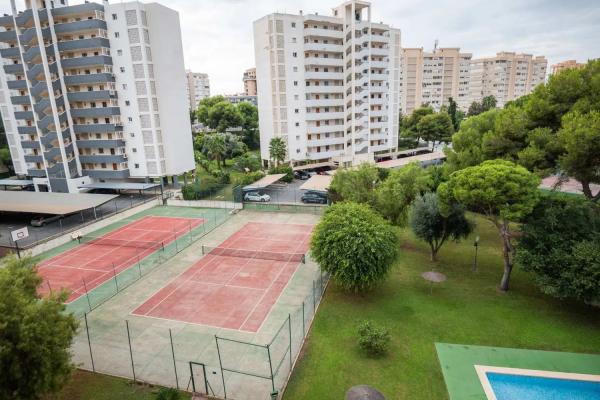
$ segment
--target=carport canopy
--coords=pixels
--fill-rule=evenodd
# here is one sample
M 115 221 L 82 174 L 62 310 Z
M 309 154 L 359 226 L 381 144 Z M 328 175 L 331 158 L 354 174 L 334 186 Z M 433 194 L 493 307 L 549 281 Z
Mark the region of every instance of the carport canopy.
M 300 188 L 302 190 L 310 190 L 323 191 L 323 192 L 327 191 L 331 183 L 333 176 L 329 175 L 314 175 L 301 185 Z
M 29 180 L 9 179 L 0 179 L 0 186 L 24 186 L 33 185 L 33 180 Z
M 295 171 L 306 170 L 324 167 L 335 167 L 335 164 L 332 162 L 320 162 L 322 163 L 317 163 L 300 165 L 293 167 L 294 172 Z
M 119 196 L 117 195 L 90 194 L 43 192 L 14 191 L 2 191 L 0 194 L 0 211 L 9 212 L 35 213 L 42 214 L 65 215 L 97 207 Z
M 103 189 L 126 190 L 145 190 L 161 186 L 157 183 L 149 183 L 127 182 L 96 182 L 94 183 L 79 185 L 78 188 L 83 189 Z
M 429 161 L 440 160 L 444 160 L 447 156 L 441 151 L 436 152 L 428 153 L 415 156 L 396 159 L 376 163 L 376 166 L 382 168 L 399 168 L 407 165 L 413 162 L 417 162 L 420 163 Z
M 246 190 L 259 189 L 263 189 L 271 185 L 279 180 L 285 176 L 285 174 L 269 174 L 255 182 L 251 184 L 244 187 L 243 189 Z

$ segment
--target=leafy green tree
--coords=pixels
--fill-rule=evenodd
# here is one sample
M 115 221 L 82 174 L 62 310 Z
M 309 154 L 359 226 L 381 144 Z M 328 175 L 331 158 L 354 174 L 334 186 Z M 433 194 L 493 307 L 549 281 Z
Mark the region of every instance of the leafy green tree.
M 492 109 L 496 108 L 497 102 L 494 96 L 490 95 L 483 98 L 481 102 L 473 101 L 469 108 L 467 115 L 470 116 L 475 116 L 485 112 Z
M 277 166 L 286 159 L 287 155 L 287 149 L 285 141 L 280 137 L 275 137 L 271 139 L 269 147 L 269 155 L 271 160 L 274 161 L 276 166 Z
M 401 168 L 393 170 L 385 181 L 377 188 L 376 197 L 376 209 L 393 224 L 401 226 L 405 225 L 407 221 L 408 211 L 412 202 L 419 196 L 430 190 L 432 182 L 428 173 L 417 163 L 412 163 Z
M 236 107 L 228 101 L 223 101 L 215 104 L 208 109 L 208 127 L 219 132 L 225 132 L 231 128 L 239 128 L 242 124 L 242 116 Z
M 447 110 L 447 112 L 451 119 L 453 125 L 454 131 L 458 131 L 462 120 L 464 118 L 464 114 L 462 111 L 458 110 L 458 106 L 456 102 L 451 96 L 448 100 L 449 104 Z
M 584 195 L 590 200 L 597 202 L 600 198 L 600 190 L 597 194 L 592 193 L 591 184 L 600 184 L 600 111 L 593 111 L 583 114 L 576 111 L 565 115 L 562 122 L 563 127 L 558 134 L 558 138 L 564 147 L 564 153 L 559 159 L 559 164 L 562 170 L 579 181 L 582 185 Z
M 194 125 L 197 119 L 197 115 L 195 110 L 191 109 L 189 111 L 190 124 L 193 125 Z
M 516 235 L 511 224 L 522 220 L 531 213 L 538 201 L 538 192 L 539 178 L 528 171 L 523 167 L 506 160 L 488 160 L 477 166 L 470 167 L 454 172 L 450 177 L 449 181 L 441 184 L 438 191 L 442 205 L 442 213 L 447 214 L 452 203 L 456 202 L 471 210 L 481 213 L 496 227 L 503 242 L 503 250 L 504 272 L 500 285 L 500 289 L 506 292 L 509 288 L 510 276 L 513 268 L 515 248 L 513 241 Z
M 292 182 L 294 178 L 293 172 L 293 168 L 291 166 L 287 165 L 278 165 L 280 166 L 275 166 L 270 168 L 269 170 L 269 174 L 285 174 L 285 176 L 280 179 L 282 181 L 288 183 Z
M 260 145 L 258 126 L 258 108 L 249 102 L 242 102 L 237 105 L 237 107 L 242 119 L 242 125 L 241 123 L 243 138 L 243 142 L 247 145 L 249 149 L 254 150 L 259 149 Z
M 261 162 L 260 158 L 256 155 L 251 153 L 245 153 L 233 159 L 233 170 L 241 172 L 247 172 L 245 171 L 252 172 L 257 171 L 261 169 Z
M 494 109 L 476 116 L 471 117 L 462 122 L 459 132 L 455 133 L 452 138 L 452 148 L 446 148 L 445 151 L 450 170 L 457 170 L 472 166 L 477 165 L 486 159 L 483 149 L 483 140 L 484 136 L 491 135 L 494 130 L 496 117 L 499 111 Z
M 55 294 L 41 299 L 37 293 L 37 288 L 42 282 L 32 258 L 16 259 L 13 255 L 3 259 L 0 268 L 0 371 L 0 399 L 40 399 L 47 395 L 57 393 L 68 380 L 74 367 L 70 358 L 70 346 L 79 324 L 74 316 L 65 312 L 64 301 L 68 298 L 66 293 Z
M 413 148 L 417 146 L 420 140 L 420 136 L 417 127 L 421 119 L 424 117 L 435 113 L 434 109 L 430 106 L 425 106 L 416 109 L 409 115 L 403 117 L 400 126 L 400 130 L 399 141 L 402 140 L 405 142 L 410 142 L 409 147 Z
M 436 261 L 438 252 L 445 242 L 449 239 L 457 241 L 468 236 L 473 231 L 473 224 L 466 218 L 464 207 L 458 203 L 453 203 L 447 208 L 445 216 L 441 213 L 436 193 L 428 192 L 416 199 L 411 206 L 409 213 L 409 226 L 415 235 L 429 244 L 431 260 Z
M 200 101 L 198 107 L 197 113 L 197 118 L 199 122 L 206 126 L 209 126 L 209 112 L 212 107 L 216 104 L 222 102 L 228 102 L 224 97 L 219 95 L 220 96 L 215 96 L 206 98 Z
M 443 142 L 447 143 L 451 141 L 451 137 L 454 132 L 452 121 L 448 113 L 441 111 L 442 112 L 427 115 L 422 117 L 417 124 L 416 129 L 419 138 L 432 143 L 432 147 L 435 148 L 436 144 Z
M 526 270 L 532 272 L 536 283 L 542 292 L 560 298 L 569 298 L 593 304 L 600 304 L 600 214 L 597 206 L 579 197 L 561 194 L 545 195 L 524 222 L 516 259 L 517 263 Z
M 204 136 L 203 145 L 203 152 L 210 160 L 214 160 L 216 163 L 218 168 L 221 169 L 221 160 L 224 160 L 227 150 L 227 146 L 225 140 L 225 135 L 220 133 L 215 133 L 213 134 L 208 134 Z
M 225 144 L 225 151 L 223 159 L 223 166 L 225 166 L 225 160 L 230 159 L 240 156 L 247 152 L 247 147 L 240 138 L 236 135 L 229 133 L 224 133 L 223 137 Z
M 356 168 L 348 169 L 339 169 L 333 177 L 329 189 L 330 198 L 333 202 L 342 201 L 350 201 L 358 203 L 366 203 L 371 205 L 375 204 L 376 195 L 375 190 L 380 181 L 380 175 L 378 169 L 373 164 L 365 163 Z
M 328 209 L 321 221 L 317 226 L 311 239 L 311 255 L 318 263 L 321 269 L 330 273 L 334 281 L 341 286 L 344 290 L 357 292 L 371 289 L 384 280 L 398 252 L 397 237 L 391 225 L 367 205 L 350 202 L 341 202 L 335 204 Z

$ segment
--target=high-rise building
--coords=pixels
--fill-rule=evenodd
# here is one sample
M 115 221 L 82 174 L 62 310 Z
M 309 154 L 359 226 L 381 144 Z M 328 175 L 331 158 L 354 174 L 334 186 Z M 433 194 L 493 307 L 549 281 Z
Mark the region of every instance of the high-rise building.
M 332 10 L 332 16 L 313 14 L 270 14 L 254 22 L 254 35 L 261 148 L 261 157 L 266 163 L 269 159 L 269 143 L 272 138 L 281 137 L 287 145 L 286 161 L 296 164 L 325 162 L 346 165 L 372 160 L 377 153 L 394 151 L 397 147 L 400 84 L 400 31 L 382 23 L 371 21 L 371 3 L 358 0 L 348 0 Z
M 570 69 L 578 69 L 582 68 L 587 64 L 583 63 L 579 63 L 575 60 L 565 60 L 567 61 L 560 62 L 556 64 L 552 65 L 552 74 L 554 75 L 562 71 Z
M 210 85 L 209 78 L 208 74 L 204 73 L 197 73 L 187 69 L 186 73 L 187 79 L 187 86 L 188 100 L 189 108 L 193 109 L 197 109 L 200 101 L 206 98 L 210 97 Z
M 25 10 L 17 11 L 15 0 L 11 0 L 12 14 L 0 17 L 0 54 L 3 67 L 0 73 L 0 108 L 5 124 L 10 151 L 17 174 L 32 177 L 37 188 L 60 192 L 77 192 L 78 185 L 99 180 L 176 176 L 194 168 L 191 131 L 185 96 L 185 75 L 178 12 L 156 3 L 131 2 L 110 4 L 87 3 L 69 6 L 66 0 L 51 2 L 40 0 L 27 0 Z
M 469 89 L 469 74 L 471 53 L 461 53 L 459 48 L 442 48 L 436 49 L 432 52 L 424 52 L 422 48 L 402 48 L 401 110 L 403 114 L 410 114 L 414 109 L 424 105 L 430 105 L 438 112 L 442 106 L 447 105 L 451 96 L 461 109 L 468 107 Z
M 537 85 L 545 82 L 547 63 L 545 56 L 533 56 L 529 54 L 519 54 L 512 52 L 500 52 L 494 57 L 475 59 L 471 60 L 470 82 L 469 87 L 470 95 L 469 102 L 480 101 L 484 97 L 492 95 L 497 99 L 497 107 L 503 107 L 507 102 L 532 92 Z
M 244 88 L 244 94 L 247 96 L 257 96 L 256 75 L 256 68 L 250 68 L 244 72 L 243 76 Z

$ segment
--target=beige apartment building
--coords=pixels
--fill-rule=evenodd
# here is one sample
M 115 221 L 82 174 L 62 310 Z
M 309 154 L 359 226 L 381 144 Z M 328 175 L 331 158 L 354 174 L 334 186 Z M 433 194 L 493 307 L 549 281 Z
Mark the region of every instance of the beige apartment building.
M 475 59 L 471 60 L 469 89 L 470 93 L 469 104 L 474 101 L 480 101 L 484 97 L 491 95 L 497 99 L 497 107 L 503 107 L 507 102 L 532 92 L 537 85 L 545 82 L 547 63 L 547 59 L 543 56 L 533 56 L 529 54 L 520 54 L 512 52 L 500 52 L 494 57 Z
M 578 69 L 582 68 L 587 64 L 583 63 L 579 63 L 575 60 L 565 60 L 567 61 L 560 62 L 556 64 L 552 65 L 552 73 L 553 75 L 564 70 L 573 69 Z
M 469 100 L 469 83 L 470 61 L 473 54 L 467 53 L 461 53 L 459 48 L 442 48 L 436 49 L 432 52 L 424 52 L 422 48 L 402 48 L 401 81 L 401 110 L 404 115 L 412 113 L 414 109 L 426 104 L 430 105 L 438 111 L 442 106 L 448 105 L 448 100 L 451 96 L 462 110 L 468 108 Z
M 244 94 L 247 96 L 257 96 L 256 73 L 256 68 L 250 68 L 244 72 L 243 76 L 244 88 Z
M 193 72 L 190 70 L 186 70 L 187 86 L 188 103 L 190 109 L 197 109 L 200 101 L 206 98 L 210 97 L 210 83 L 208 74 L 202 73 Z

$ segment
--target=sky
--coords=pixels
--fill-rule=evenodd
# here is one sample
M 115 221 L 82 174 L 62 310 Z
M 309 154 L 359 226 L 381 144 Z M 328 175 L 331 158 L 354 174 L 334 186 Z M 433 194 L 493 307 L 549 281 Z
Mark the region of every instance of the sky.
M 431 51 L 437 38 L 440 47 L 460 47 L 462 52 L 470 52 L 476 58 L 493 55 L 500 51 L 512 51 L 546 56 L 550 64 L 573 58 L 581 62 L 600 57 L 600 0 L 372 0 L 372 21 L 385 23 L 402 30 L 402 47 L 421 47 Z M 273 12 L 279 12 L 296 14 L 302 9 L 305 14 L 317 12 L 322 15 L 331 15 L 331 9 L 341 1 L 305 0 L 157 0 L 163 4 L 178 11 L 180 15 L 184 53 L 186 68 L 210 74 L 211 94 L 233 94 L 243 91 L 242 73 L 254 65 L 253 21 Z M 0 12 L 10 12 L 9 0 L 0 0 Z M 69 4 L 78 4 L 84 1 L 70 0 Z

